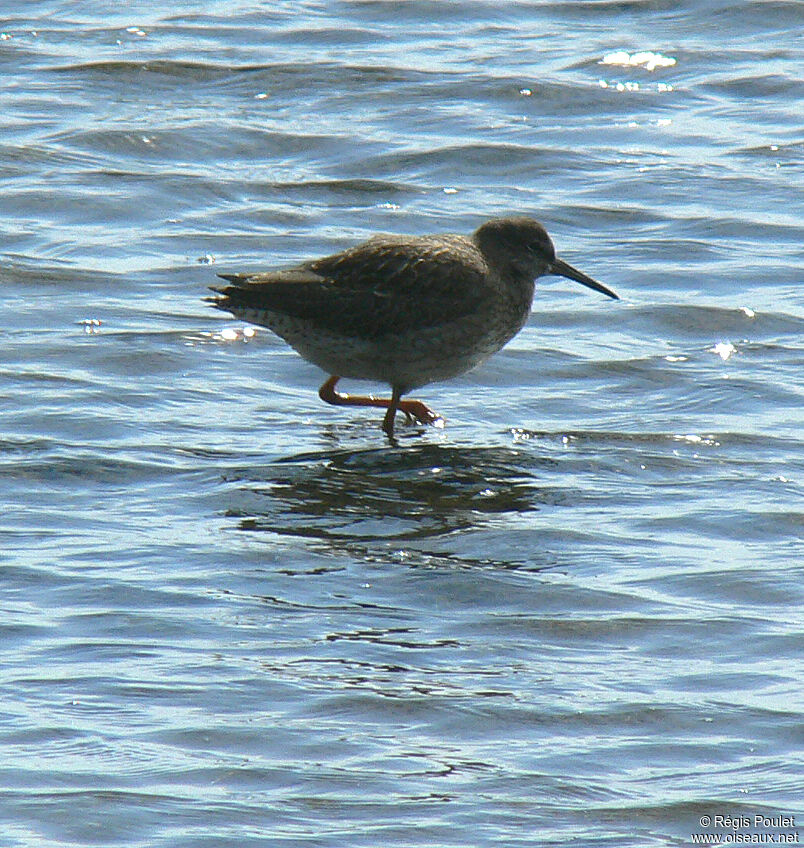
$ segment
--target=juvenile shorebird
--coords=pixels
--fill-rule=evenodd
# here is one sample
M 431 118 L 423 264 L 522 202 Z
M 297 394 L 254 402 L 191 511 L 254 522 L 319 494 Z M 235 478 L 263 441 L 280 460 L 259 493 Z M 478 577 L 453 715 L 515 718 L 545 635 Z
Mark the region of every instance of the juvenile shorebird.
M 499 350 L 522 329 L 529 315 L 536 277 L 551 274 L 566 277 L 617 300 L 617 294 L 557 257 L 552 241 L 541 224 L 524 216 L 488 220 L 471 235 L 445 234 L 426 236 L 380 235 L 340 253 L 286 269 L 253 274 L 219 275 L 230 284 L 213 290 L 219 295 L 208 301 L 241 319 L 270 328 L 307 360 L 331 375 L 319 389 L 320 398 L 330 404 L 386 408 L 382 427 L 391 438 L 397 412 L 426 425 L 444 420 L 420 401 L 402 398 L 410 391 L 431 382 L 449 379 L 474 367 Z M 336 391 L 336 383 L 343 377 L 389 383 L 391 398 L 350 395 Z

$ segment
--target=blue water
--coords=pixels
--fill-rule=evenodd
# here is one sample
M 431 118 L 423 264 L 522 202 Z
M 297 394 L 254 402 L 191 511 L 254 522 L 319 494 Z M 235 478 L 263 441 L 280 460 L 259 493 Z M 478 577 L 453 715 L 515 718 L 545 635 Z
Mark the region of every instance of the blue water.
M 2 542 L 0 844 L 14 848 L 81 846 L 668 846 L 691 845 L 695 833 L 800 837 L 804 822 L 802 578 L 804 574 L 804 194 L 804 32 L 799 2 L 366 2 L 125 4 L 36 2 L 0 4 L 0 283 L 4 297 L 0 365 L 0 538 Z M 217 272 L 261 270 L 327 254 L 377 233 L 469 232 L 487 217 L 514 212 L 543 220 L 563 258 L 620 293 L 617 303 L 556 277 L 539 280 L 531 321 L 503 352 L 466 376 L 418 393 L 447 420 L 443 429 L 399 425 L 397 446 L 384 439 L 377 411 L 324 406 L 315 393 L 324 376 L 269 333 L 213 311 L 202 301 Z

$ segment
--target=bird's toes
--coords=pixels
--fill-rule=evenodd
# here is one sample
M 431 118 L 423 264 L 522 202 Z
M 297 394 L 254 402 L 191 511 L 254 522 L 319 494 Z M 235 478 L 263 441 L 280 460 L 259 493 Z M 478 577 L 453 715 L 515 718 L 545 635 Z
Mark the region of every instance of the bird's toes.
M 400 409 L 405 415 L 409 422 L 415 421 L 421 424 L 443 427 L 445 423 L 444 418 L 428 407 L 423 402 L 416 400 L 404 400 L 400 405 Z

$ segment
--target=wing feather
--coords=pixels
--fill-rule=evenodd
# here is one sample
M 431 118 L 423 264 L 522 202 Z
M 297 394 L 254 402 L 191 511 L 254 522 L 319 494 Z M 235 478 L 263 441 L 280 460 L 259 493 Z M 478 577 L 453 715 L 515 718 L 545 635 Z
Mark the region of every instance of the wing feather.
M 299 319 L 326 330 L 369 339 L 451 322 L 474 312 L 485 299 L 493 295 L 486 283 L 485 266 L 481 256 L 469 240 L 459 236 L 404 239 L 379 236 L 351 249 L 289 269 L 255 274 L 220 275 L 231 284 L 217 291 L 222 296 L 212 301 L 216 307 L 235 313 L 254 309 Z

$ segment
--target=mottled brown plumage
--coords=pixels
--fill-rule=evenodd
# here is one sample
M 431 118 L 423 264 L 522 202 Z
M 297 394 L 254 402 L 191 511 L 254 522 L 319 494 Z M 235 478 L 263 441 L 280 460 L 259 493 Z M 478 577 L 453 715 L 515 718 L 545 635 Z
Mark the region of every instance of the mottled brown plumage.
M 332 404 L 378 406 L 387 410 L 382 427 L 391 437 L 397 410 L 425 424 L 442 420 L 419 401 L 402 400 L 403 395 L 424 384 L 453 377 L 473 367 L 504 346 L 522 328 L 529 315 L 536 277 L 546 274 L 565 276 L 616 299 L 618 295 L 557 258 L 550 238 L 538 222 L 522 217 L 491 219 L 469 236 L 450 234 L 427 236 L 378 236 L 335 255 L 304 263 L 294 268 L 254 274 L 220 275 L 230 283 L 210 299 L 214 306 L 243 319 L 271 328 L 301 355 L 333 376 L 321 386 L 320 397 Z M 375 380 L 392 386 L 392 399 L 343 395 L 334 390 L 340 377 Z

